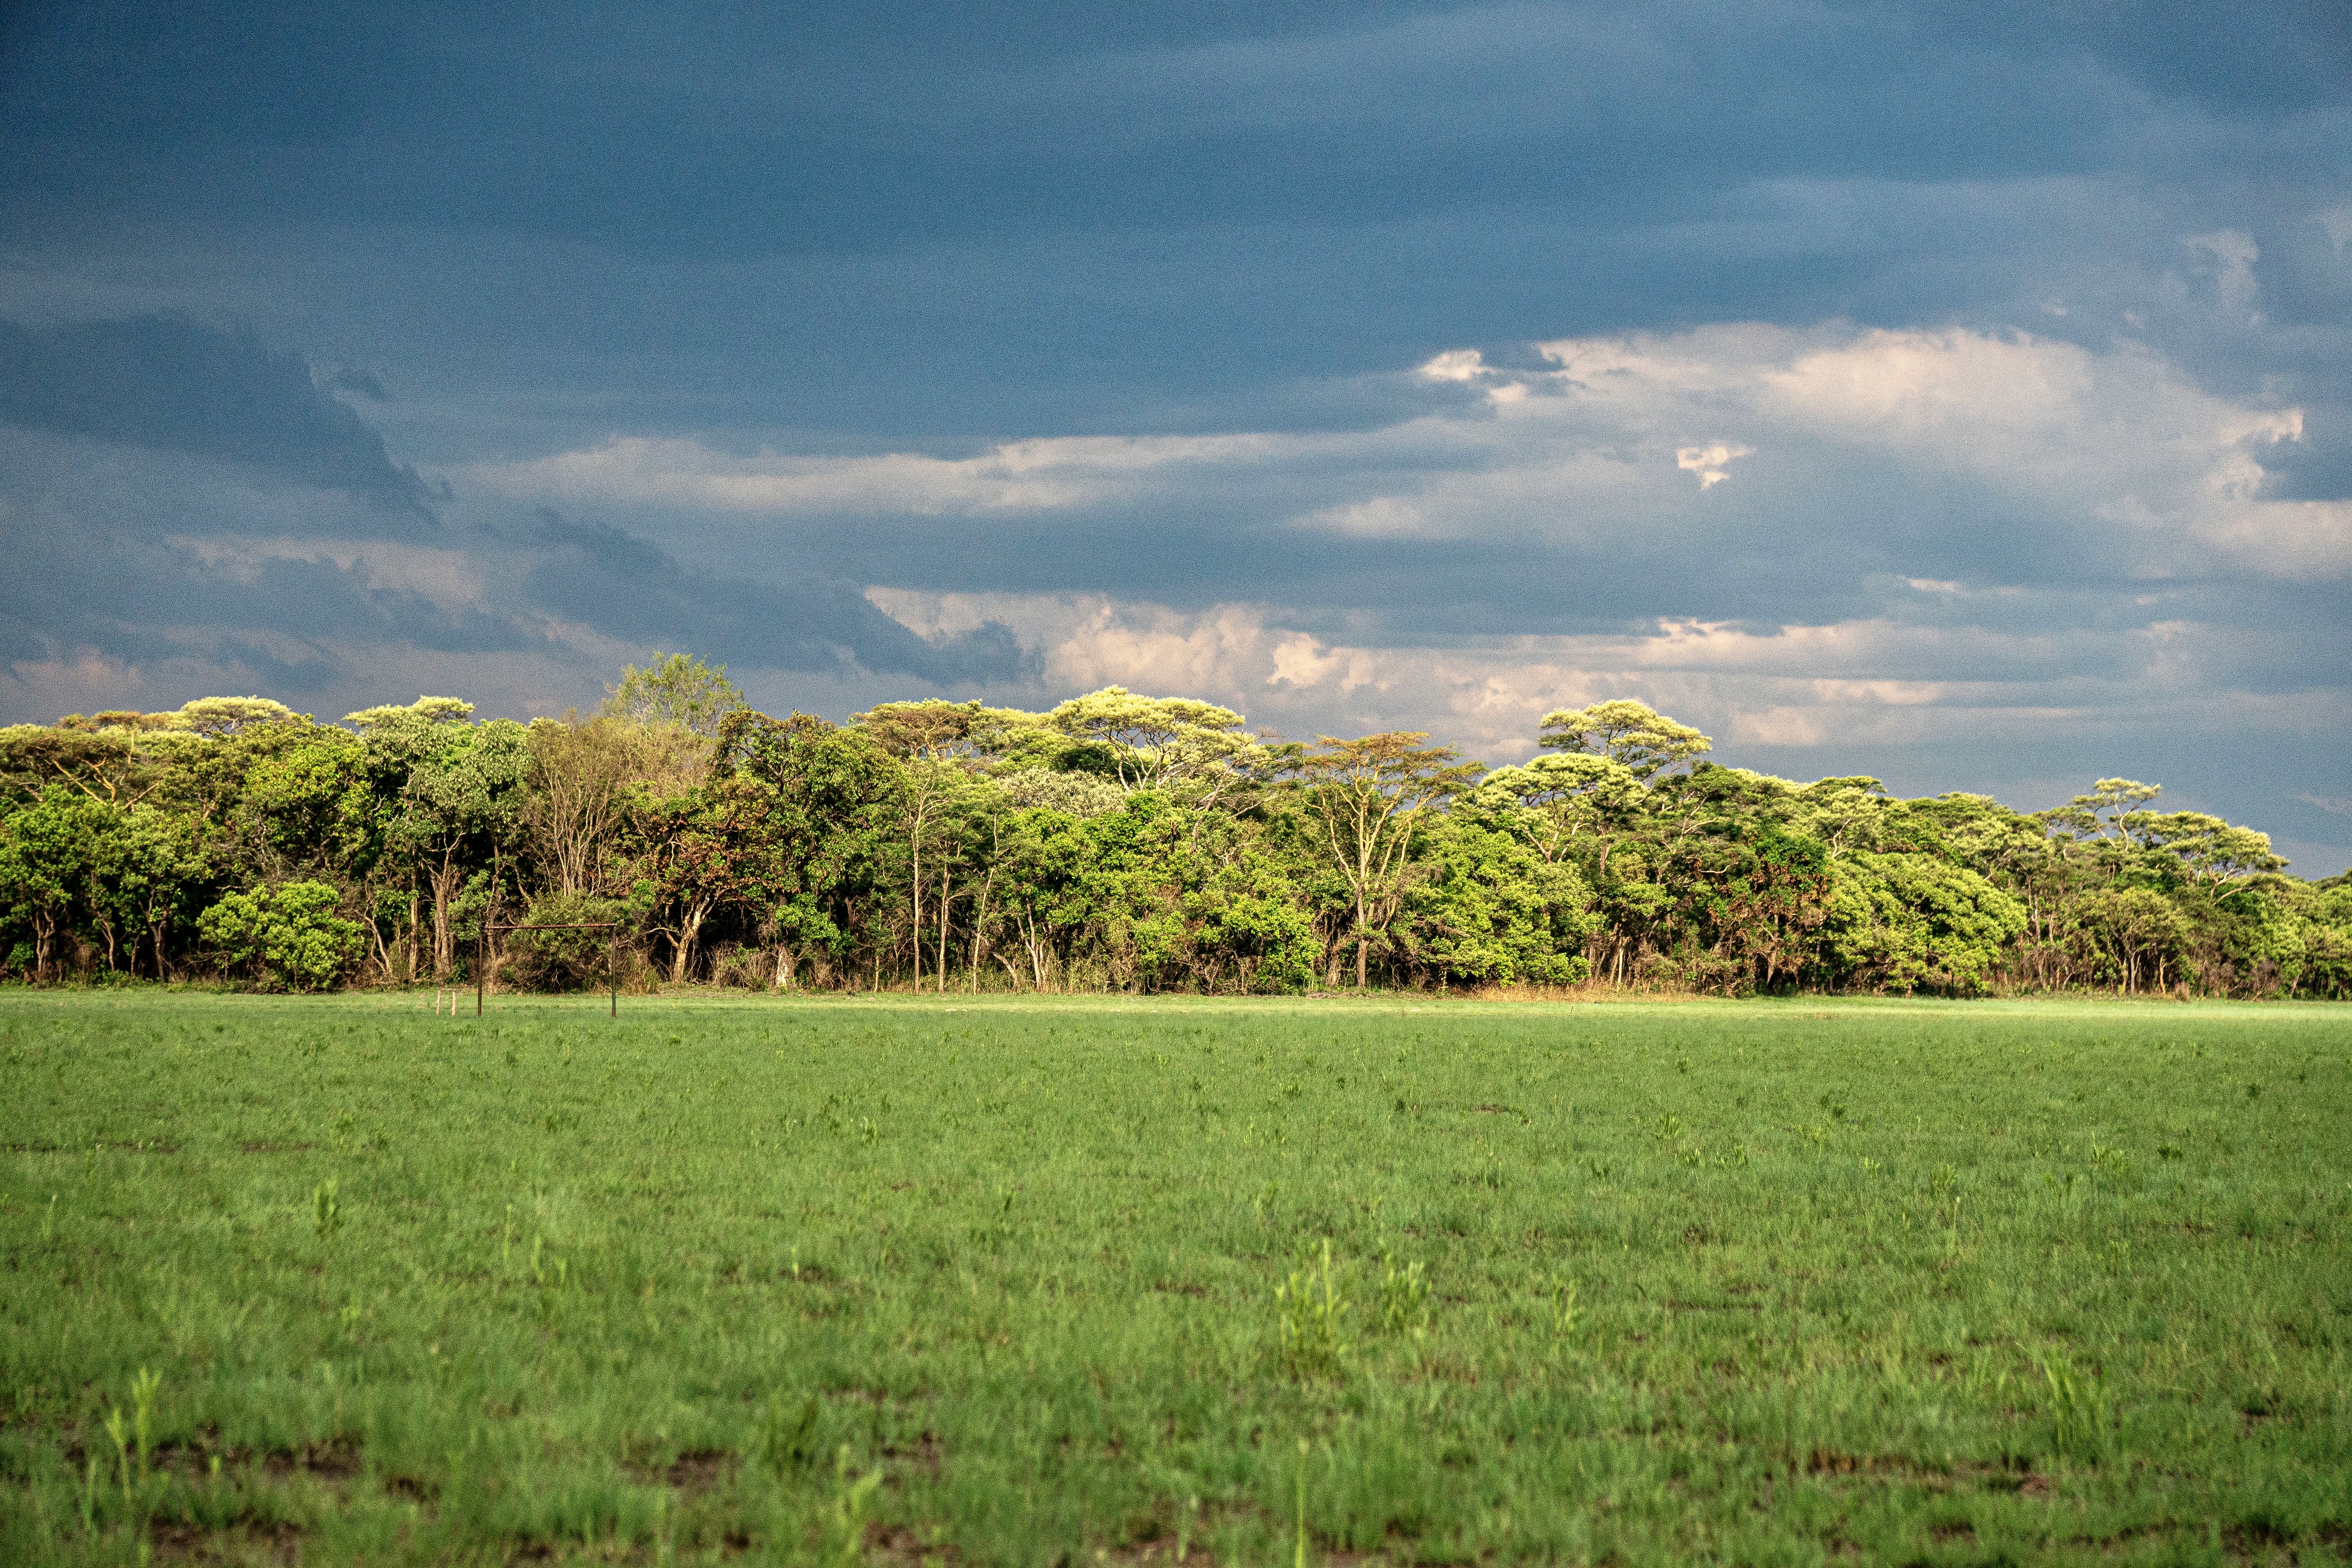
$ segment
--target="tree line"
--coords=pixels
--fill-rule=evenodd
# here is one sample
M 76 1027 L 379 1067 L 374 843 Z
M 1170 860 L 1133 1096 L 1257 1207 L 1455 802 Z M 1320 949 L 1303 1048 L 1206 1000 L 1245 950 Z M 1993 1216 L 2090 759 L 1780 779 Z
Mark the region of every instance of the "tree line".
M 882 704 L 845 723 L 754 712 L 719 669 L 681 655 L 626 672 L 596 715 L 477 722 L 469 703 L 432 696 L 321 723 L 264 698 L 203 698 L 170 713 L 107 712 L 0 730 L 0 947 L 8 976 L 34 984 L 209 979 L 284 990 L 473 981 L 548 989 L 695 983 L 778 988 L 1263 993 L 1322 988 L 1609 984 L 1721 993 L 1800 989 L 1958 994 L 2030 989 L 2344 997 L 2352 993 L 2352 883 L 2293 878 L 2264 835 L 2200 813 L 2158 810 L 2158 786 L 2107 778 L 2059 809 L 2024 814 L 1975 794 L 1900 800 L 1867 776 L 1795 783 L 1712 763 L 1706 735 L 1626 700 L 1547 714 L 1532 762 L 1490 769 L 1412 731 L 1293 743 L 1254 732 L 1228 708 L 1107 688 L 1039 713 L 940 700 Z

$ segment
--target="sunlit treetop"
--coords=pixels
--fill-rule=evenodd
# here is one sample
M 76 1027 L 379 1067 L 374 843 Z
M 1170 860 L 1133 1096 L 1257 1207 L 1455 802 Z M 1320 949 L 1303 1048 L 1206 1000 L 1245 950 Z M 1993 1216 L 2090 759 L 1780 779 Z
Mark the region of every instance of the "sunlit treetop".
M 212 738 L 224 738 L 269 725 L 304 721 L 299 716 L 279 701 L 256 697 L 208 697 L 192 700 L 167 717 L 167 727 Z
M 453 698 L 421 696 L 415 703 L 407 705 L 385 705 L 362 710 L 345 715 L 343 721 L 365 733 L 404 728 L 459 723 L 471 717 L 475 705 Z
M 1646 782 L 1658 774 L 1684 768 L 1712 749 L 1710 739 L 1696 729 L 1659 714 L 1645 704 L 1629 700 L 1611 700 L 1579 710 L 1556 710 L 1543 716 L 1538 744 L 1546 749 L 1605 756 L 1622 763 L 1637 778 Z
M 617 684 L 609 689 L 604 714 L 640 723 L 673 725 L 706 738 L 716 738 L 726 715 L 748 706 L 743 691 L 728 679 L 725 665 L 712 666 L 682 652 L 663 658 L 657 651 L 655 662 L 643 669 L 628 665 Z

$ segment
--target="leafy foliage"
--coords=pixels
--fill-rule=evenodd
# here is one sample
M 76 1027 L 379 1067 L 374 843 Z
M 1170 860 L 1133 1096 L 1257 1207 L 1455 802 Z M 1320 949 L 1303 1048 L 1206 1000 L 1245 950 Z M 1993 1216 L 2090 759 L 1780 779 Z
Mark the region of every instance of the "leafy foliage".
M 362 948 L 361 926 L 334 914 L 340 900 L 335 889 L 320 882 L 295 882 L 254 893 L 230 892 L 204 912 L 198 923 L 201 934 L 230 965 L 285 990 L 320 990 L 337 982 L 358 955 Z
M 1342 984 L 1436 987 L 1602 984 L 1702 991 L 1856 990 L 1962 995 L 2028 988 L 2352 996 L 2352 892 L 2291 878 L 2264 835 L 2200 812 L 2159 810 L 2159 786 L 2110 777 L 2055 811 L 2024 815 L 1975 795 L 1901 801 L 1866 775 L 1796 783 L 1716 763 L 1700 731 L 1628 699 L 1548 713 L 1532 760 L 1490 770 L 1410 731 L 1289 745 L 1252 734 L 1233 709 L 1108 687 L 1038 713 L 940 700 L 883 703 L 846 723 L 754 712 L 721 671 L 679 654 L 625 672 L 603 714 L 509 722 L 444 696 L 359 710 L 329 726 L 262 698 L 203 698 L 165 714 L 111 712 L 0 731 L 0 952 L 28 980 L 215 973 L 264 984 L 310 984 L 324 958 L 277 965 L 247 936 L 278 888 L 324 886 L 361 944 L 335 973 L 381 984 L 469 977 L 482 956 L 510 983 L 562 989 L 606 976 L 614 960 L 568 939 L 504 932 L 535 910 L 595 911 L 622 923 L 623 970 L 640 978 L 783 987 L 1265 992 Z

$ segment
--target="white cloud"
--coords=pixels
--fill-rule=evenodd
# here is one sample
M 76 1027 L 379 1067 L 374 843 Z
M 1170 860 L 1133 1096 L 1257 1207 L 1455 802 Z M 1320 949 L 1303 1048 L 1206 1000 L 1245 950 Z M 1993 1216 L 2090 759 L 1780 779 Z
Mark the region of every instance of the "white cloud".
M 251 583 L 270 562 L 331 563 L 342 571 L 355 574 L 372 589 L 411 590 L 446 609 L 488 605 L 488 584 L 480 559 L 457 549 L 422 546 L 390 541 L 356 542 L 303 537 L 174 534 L 164 541 L 226 578 Z
M 1400 728 L 1429 731 L 1492 762 L 1528 755 L 1543 711 L 1621 696 L 1638 698 L 1707 731 L 1732 762 L 1740 748 L 1893 747 L 1979 738 L 2007 748 L 2071 745 L 2086 733 L 2174 727 L 2187 719 L 2235 731 L 2301 732 L 2352 721 L 2352 702 L 2339 690 L 2269 697 L 2233 689 L 2231 661 L 2243 638 L 2231 631 L 2180 621 L 2135 633 L 2013 634 L 1869 619 L 1762 630 L 1671 619 L 1627 635 L 1492 637 L 1449 647 L 1361 646 L 1302 630 L 1282 607 L 1227 603 L 1195 612 L 1101 596 L 928 594 L 873 588 L 869 599 L 927 637 L 1002 621 L 1038 656 L 1043 676 L 1034 688 L 996 692 L 1001 700 L 1044 703 L 1107 684 L 1213 699 L 1289 735 Z
M 977 457 L 951 459 L 906 452 L 858 457 L 799 456 L 766 450 L 747 457 L 724 454 L 691 439 L 614 437 L 601 447 L 516 463 L 483 465 L 468 471 L 470 480 L 506 497 L 588 504 L 635 504 L 732 513 L 888 512 L 928 515 L 1049 510 L 1129 500 L 1171 481 L 1159 471 L 1184 467 L 1261 464 L 1289 454 L 1313 439 L 1245 433 L 1207 437 L 1057 437 L 1002 444 Z
M 1752 455 L 1753 448 L 1746 446 L 1717 443 L 1704 447 L 1685 447 L 1678 448 L 1675 454 L 1677 468 L 1696 473 L 1700 477 L 1702 491 L 1727 479 L 1726 465 L 1738 458 Z
M 1395 496 L 1377 496 L 1368 500 L 1327 508 L 1307 514 L 1301 521 L 1307 526 L 1328 529 L 1337 532 L 1367 537 L 1412 537 L 1431 533 L 1431 520 L 1416 501 Z
M 695 441 L 621 437 L 592 448 L 473 470 L 467 481 L 517 500 L 696 510 L 749 522 L 813 514 L 1115 517 L 1132 505 L 1194 505 L 1236 518 L 1363 538 L 1532 542 L 1572 547 L 1739 535 L 1878 538 L 1885 468 L 1927 484 L 1977 486 L 2040 531 L 2068 530 L 2102 561 L 2148 577 L 2223 571 L 2321 580 L 2352 574 L 2352 502 L 2264 500 L 2265 455 L 2303 437 L 2302 411 L 2216 396 L 2152 350 L 2126 342 L 2101 351 L 2034 336 L 1960 330 L 1864 330 L 1835 323 L 1807 329 L 1747 324 L 1541 343 L 1544 368 L 1500 369 L 1466 348 L 1434 356 L 1404 379 L 1482 392 L 1477 411 L 1438 411 L 1366 431 L 1052 437 L 1002 444 L 974 457 L 727 455 Z M 1738 458 L 1769 449 L 1772 468 L 1707 500 Z M 2230 237 L 2203 236 L 2228 259 Z
M 1418 367 L 1419 375 L 1433 381 L 1468 383 L 1481 379 L 1487 373 L 1482 353 L 1475 350 L 1452 350 L 1440 353 Z

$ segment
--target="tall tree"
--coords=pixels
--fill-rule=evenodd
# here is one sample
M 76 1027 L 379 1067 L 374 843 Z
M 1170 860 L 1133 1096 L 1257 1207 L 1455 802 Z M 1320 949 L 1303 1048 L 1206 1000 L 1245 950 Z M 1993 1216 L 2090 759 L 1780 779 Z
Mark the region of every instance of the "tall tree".
M 1303 806 L 1315 826 L 1314 837 L 1346 885 L 1351 901 L 1357 986 L 1367 986 L 1370 951 L 1375 940 L 1382 940 L 1402 896 L 1415 832 L 1440 805 L 1466 789 L 1480 771 L 1480 763 L 1463 762 L 1454 748 L 1426 745 L 1427 732 L 1387 731 L 1348 742 L 1324 735 L 1291 765 L 1304 786 Z
M 527 731 L 510 720 L 471 724 L 472 705 L 454 699 L 422 696 L 415 704 L 368 709 L 346 716 L 367 742 L 367 765 L 389 805 L 387 844 L 414 867 L 433 903 L 434 975 L 445 979 L 455 968 L 457 934 L 452 908 L 470 869 L 497 857 L 517 821 L 529 757 Z
M 1044 725 L 1094 751 L 1124 789 L 1168 789 L 1204 805 L 1228 796 L 1264 768 L 1269 757 L 1265 746 L 1246 731 L 1243 716 L 1232 710 L 1199 700 L 1142 697 L 1117 685 L 1062 703 L 1043 716 Z
M 2161 793 L 2162 786 L 2117 778 L 2097 780 L 2091 792 L 2075 796 L 2065 805 L 2040 814 L 2052 827 L 2075 841 L 2124 848 L 2132 843 L 2131 819 Z
M 951 865 L 951 847 L 961 840 L 957 813 L 971 792 L 974 763 L 982 744 L 978 729 L 986 722 L 981 704 L 932 701 L 884 704 L 853 719 L 883 750 L 902 760 L 904 774 L 902 836 L 908 851 L 909 925 L 914 982 L 920 987 L 927 928 L 925 910 L 927 858 L 932 862 L 931 875 L 942 877 Z M 951 896 L 950 885 L 942 880 L 941 900 Z M 943 965 L 938 983 L 944 987 Z M 947 910 L 937 910 L 942 923 Z
M 520 822 L 557 893 L 572 896 L 601 891 L 609 882 L 608 863 L 625 827 L 632 790 L 644 789 L 658 796 L 683 793 L 697 783 L 708 766 L 709 749 L 687 730 L 669 724 L 643 724 L 602 715 L 583 722 L 573 713 L 561 720 L 536 719 L 528 731 L 529 771 Z
M 1538 756 L 1524 764 L 1507 765 L 1486 773 L 1475 787 L 1475 799 L 1486 809 L 1509 812 L 1508 822 L 1546 861 L 1562 861 L 1580 839 L 1594 837 L 1620 825 L 1641 808 L 1642 789 L 1628 766 L 1610 757 L 1573 753 Z M 1600 858 L 1605 865 L 1606 845 Z
M 157 980 L 169 979 L 167 943 L 171 931 L 192 923 L 196 905 L 215 870 L 193 819 L 142 803 L 125 814 L 119 829 L 100 841 L 93 868 L 94 901 L 127 932 L 147 938 Z
M 13 922 L 28 927 L 34 937 L 36 979 L 55 979 L 58 940 L 89 905 L 96 860 L 102 844 L 120 828 L 121 815 L 111 805 L 61 784 L 51 784 L 29 805 L 0 819 L 0 896 Z
M 905 768 L 862 728 L 840 729 L 819 718 L 795 713 L 782 721 L 746 710 L 730 716 L 719 737 L 713 772 L 755 782 L 764 791 L 762 854 L 747 887 L 758 934 L 774 944 L 777 984 L 791 985 L 803 953 L 833 965 L 846 965 L 866 920 L 883 900 L 889 846 L 898 831 L 907 785 Z
M 747 706 L 742 691 L 726 678 L 726 666 L 711 667 L 684 653 L 663 657 L 656 651 L 656 661 L 644 669 L 627 665 L 618 683 L 609 689 L 604 715 L 643 724 L 671 724 L 705 738 L 715 737 L 726 715 Z
M 671 942 L 670 983 L 684 984 L 690 976 L 703 927 L 716 912 L 756 889 L 767 858 L 768 817 L 761 789 L 746 781 L 721 777 L 680 795 L 640 797 L 635 804 L 633 837 L 635 850 L 632 886 L 635 900 Z

